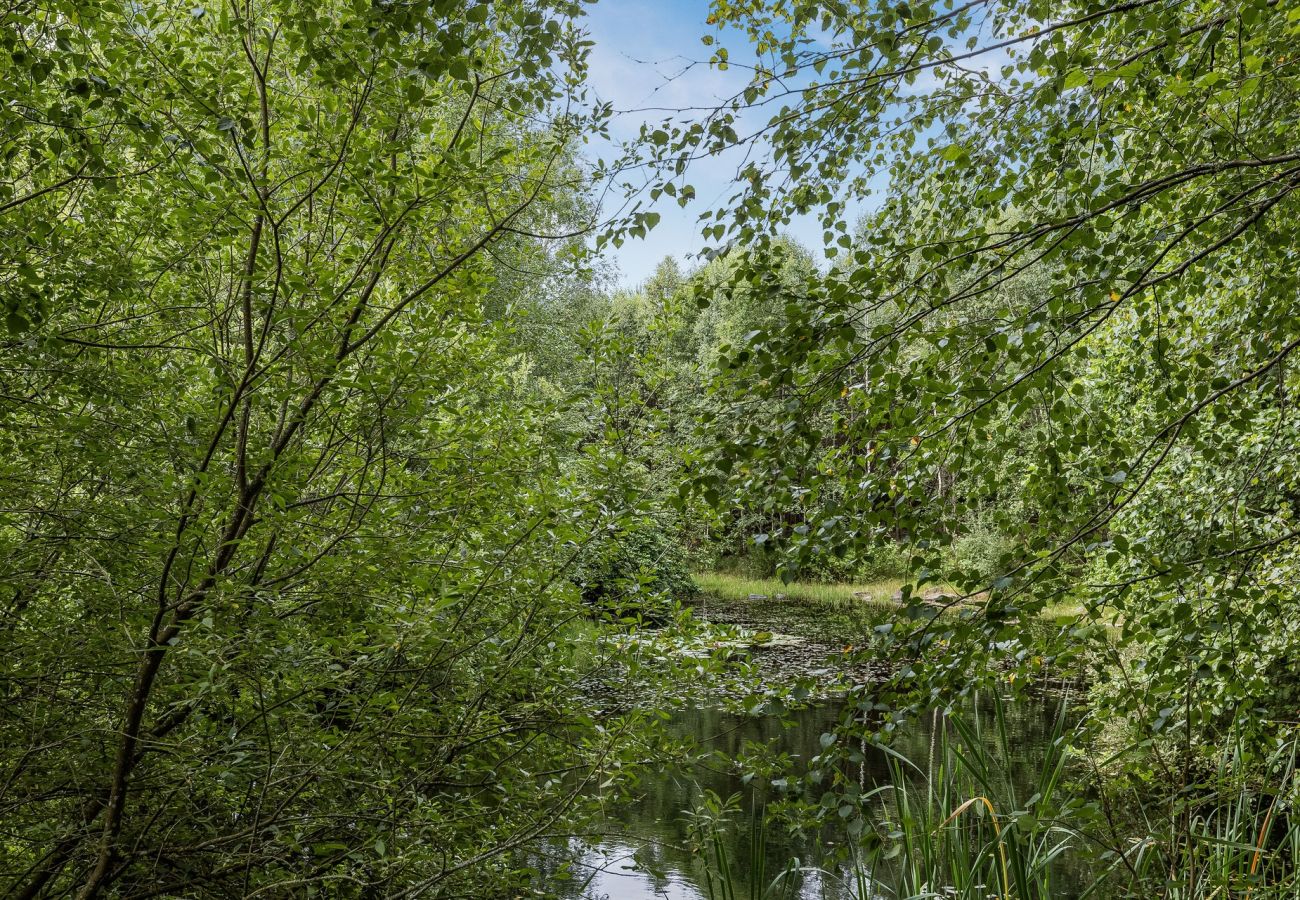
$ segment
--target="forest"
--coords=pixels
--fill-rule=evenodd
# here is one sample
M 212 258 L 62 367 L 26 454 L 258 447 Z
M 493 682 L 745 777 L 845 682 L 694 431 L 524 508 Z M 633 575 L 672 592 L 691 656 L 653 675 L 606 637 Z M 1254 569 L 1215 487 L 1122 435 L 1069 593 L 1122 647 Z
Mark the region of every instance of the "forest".
M 17 898 L 551 898 L 555 900 L 872 900 L 890 898 L 1300 898 L 1300 416 L 1291 404 L 1300 324 L 1300 0 L 8 0 L 0 11 L 0 895 Z

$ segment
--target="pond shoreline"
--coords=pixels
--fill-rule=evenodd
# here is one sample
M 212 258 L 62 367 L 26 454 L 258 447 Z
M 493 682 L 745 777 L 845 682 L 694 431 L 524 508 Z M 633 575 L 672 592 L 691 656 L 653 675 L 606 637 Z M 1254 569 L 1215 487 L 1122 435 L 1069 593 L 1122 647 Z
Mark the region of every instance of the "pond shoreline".
M 838 670 L 839 694 L 845 689 L 844 680 L 856 683 L 882 681 L 893 675 L 897 666 L 884 659 L 863 659 L 859 650 L 869 644 L 875 627 L 898 620 L 898 604 L 871 600 L 830 603 L 787 596 L 759 596 L 738 600 L 702 592 L 684 605 L 708 624 L 734 627 L 759 635 L 770 635 L 769 640 L 753 642 L 747 649 L 761 673 L 823 676 L 828 665 Z M 1031 689 L 1054 691 L 1083 689 L 1088 683 L 1082 672 L 1065 673 L 1046 670 L 1031 683 Z M 1005 668 L 1013 667 L 1008 659 Z

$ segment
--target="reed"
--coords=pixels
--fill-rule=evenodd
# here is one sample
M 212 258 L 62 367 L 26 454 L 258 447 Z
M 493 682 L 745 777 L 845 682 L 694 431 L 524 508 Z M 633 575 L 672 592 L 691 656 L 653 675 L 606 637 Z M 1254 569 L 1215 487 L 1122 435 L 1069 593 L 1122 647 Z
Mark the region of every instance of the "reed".
M 1159 887 L 1159 896 L 1173 900 L 1200 900 L 1211 897 L 1238 898 L 1249 900 L 1298 900 L 1300 893 L 1300 817 L 1296 811 L 1296 742 L 1292 740 L 1279 748 L 1263 766 L 1247 764 L 1248 755 L 1240 741 L 1234 741 L 1229 751 L 1218 755 L 1216 771 L 1202 784 L 1186 788 L 1164 803 L 1143 809 L 1143 816 L 1155 823 L 1151 835 L 1132 840 L 1110 867 L 1125 877 L 1130 886 Z
M 1058 813 L 1060 789 L 1068 760 L 1064 702 L 1057 715 L 1044 755 L 1030 777 L 1013 761 L 1022 758 L 1012 742 L 1003 704 L 995 699 L 991 726 L 957 716 L 937 717 L 931 757 L 924 769 L 891 756 L 891 789 L 884 795 L 879 824 L 885 838 L 865 861 L 871 883 L 889 887 L 888 897 L 1032 898 L 1057 896 L 1057 861 L 1082 838 Z
M 1040 900 L 1069 896 L 1084 898 L 1157 897 L 1173 900 L 1300 900 L 1300 816 L 1294 812 L 1297 745 L 1292 741 L 1263 764 L 1247 765 L 1249 756 L 1239 744 L 1219 755 L 1218 770 L 1195 787 L 1134 801 L 1122 833 L 1091 831 L 1102 827 L 1095 819 L 1077 814 L 1083 807 L 1076 781 L 1065 779 L 1071 756 L 1064 701 L 1053 724 L 1045 753 L 1029 771 L 1012 739 L 1003 703 L 995 701 L 992 717 L 937 716 L 928 759 L 909 759 L 889 750 L 889 779 L 862 791 L 872 825 L 855 846 L 850 863 L 835 870 L 816 869 L 822 878 L 840 882 L 842 895 L 857 900 L 992 900 Z M 711 835 L 703 860 L 709 900 L 792 900 L 799 897 L 800 878 L 813 868 L 791 859 L 773 879 L 767 873 L 766 828 L 773 827 L 760 808 L 751 811 L 748 863 L 743 869 L 729 856 L 721 830 L 738 822 L 741 798 L 714 799 L 713 813 L 696 819 L 702 833 Z

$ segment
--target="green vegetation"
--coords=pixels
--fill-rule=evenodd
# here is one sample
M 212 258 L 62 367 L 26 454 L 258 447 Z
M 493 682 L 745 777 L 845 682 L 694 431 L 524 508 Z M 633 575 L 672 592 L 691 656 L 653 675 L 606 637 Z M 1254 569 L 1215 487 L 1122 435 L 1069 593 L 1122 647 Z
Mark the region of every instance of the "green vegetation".
M 1113 831 L 1096 803 L 1076 796 L 1073 781 L 1086 752 L 1069 745 L 1064 706 L 1054 719 L 1041 755 L 1029 767 L 1002 704 L 994 699 L 991 716 L 936 716 L 927 757 L 909 758 L 893 750 L 887 758 L 889 780 L 866 785 L 844 797 L 850 823 L 861 835 L 842 865 L 818 871 L 829 881 L 847 886 L 851 897 L 872 897 L 882 886 L 893 896 L 914 898 L 944 896 L 981 900 L 986 897 L 1137 896 L 1159 884 L 1160 896 L 1175 898 L 1228 896 L 1290 898 L 1300 892 L 1300 878 L 1289 861 L 1300 846 L 1300 825 L 1288 820 L 1280 824 L 1276 796 L 1258 794 L 1231 773 L 1243 760 L 1235 753 L 1225 757 L 1218 800 L 1186 809 L 1155 834 L 1135 841 Z M 746 829 L 750 850 L 741 866 L 725 837 L 740 824 L 738 797 L 722 798 L 706 792 L 691 819 L 696 846 L 706 872 L 708 896 L 720 900 L 773 900 L 798 896 L 800 862 L 790 859 L 774 873 L 757 850 L 786 824 L 781 813 L 756 808 Z M 1082 845 L 1100 841 L 1104 846 L 1088 865 L 1064 867 L 1060 863 Z M 1284 790 L 1294 776 L 1295 744 L 1275 755 Z M 1139 815 L 1160 817 L 1159 809 L 1141 808 Z
M 745 600 L 751 597 L 782 598 L 836 605 L 847 605 L 865 603 L 889 603 L 903 584 L 901 578 L 860 584 L 785 582 L 777 578 L 759 579 L 719 573 L 699 573 L 693 576 L 696 584 L 702 592 L 729 600 Z
M 886 611 L 899 608 L 895 598 L 905 583 L 901 578 L 857 583 L 785 582 L 778 578 L 752 578 L 724 573 L 708 572 L 695 574 L 693 578 L 698 591 L 730 601 L 744 601 L 751 598 L 776 599 L 787 598 L 791 600 L 825 605 L 831 609 L 869 605 L 883 607 Z M 1046 604 L 1038 613 L 1039 618 L 1060 624 L 1072 623 L 1087 613 L 1080 603 L 1065 599 Z M 932 589 L 953 596 L 950 590 L 937 586 Z
M 600 94 L 586 0 L 227 0 L 14 0 L 0 15 L 0 892 L 19 898 L 558 896 L 593 841 L 649 778 L 681 763 L 724 770 L 821 854 L 856 865 L 856 900 L 885 871 L 903 894 L 1032 898 L 1059 892 L 1063 867 L 1095 863 L 1098 895 L 1259 898 L 1300 893 L 1300 796 L 1293 776 L 1300 688 L 1300 314 L 1300 7 L 1295 0 L 916 0 L 845 4 L 806 0 L 713 0 L 674 80 L 742 73 L 732 95 L 701 85 L 686 109 L 619 114 Z M 993 733 L 948 716 L 977 694 L 1020 705 L 1065 681 L 1082 687 L 1077 707 L 1054 721 L 1026 785 L 999 706 Z M 614 288 L 609 256 L 662 223 L 673 203 L 699 213 L 695 263 L 666 259 L 643 285 Z M 697 834 L 728 900 L 776 875 L 755 806 L 746 861 L 706 830 L 743 809 L 717 792 Z M 693 703 L 764 718 L 770 733 L 705 754 L 672 718 Z M 918 782 L 902 761 L 882 784 L 866 788 L 867 748 L 895 745 L 926 721 L 944 722 Z M 779 597 L 823 627 L 778 642 L 781 620 L 707 618 L 752 596 Z M 809 747 L 791 753 L 784 728 L 808 710 L 835 710 Z M 829 670 L 843 690 L 830 704 L 813 687 Z M 737 161 L 734 179 L 715 181 L 708 159 Z M 815 248 L 790 237 L 811 222 Z
M 890 782 L 864 786 L 845 799 L 851 828 L 861 835 L 845 867 L 825 874 L 854 886 L 854 897 L 873 897 L 872 885 L 882 886 L 899 897 L 1054 897 L 1061 892 L 1053 880 L 1052 862 L 1081 838 L 1076 829 L 1077 810 L 1058 795 L 1065 777 L 1068 755 L 1062 715 L 1048 736 L 1047 749 L 1034 772 L 1014 771 L 1009 762 L 1018 758 L 999 704 L 995 703 L 987 734 L 974 722 L 955 715 L 937 721 L 928 759 L 911 760 L 897 753 L 888 756 Z M 788 872 L 768 881 L 760 870 L 738 874 L 719 847 L 718 834 L 734 811 L 712 798 L 705 798 L 714 850 L 705 858 L 712 874 L 725 886 L 714 895 L 724 900 L 737 896 L 781 898 Z M 775 816 L 751 827 L 751 842 L 780 826 Z M 750 888 L 748 895 L 736 892 L 737 883 Z

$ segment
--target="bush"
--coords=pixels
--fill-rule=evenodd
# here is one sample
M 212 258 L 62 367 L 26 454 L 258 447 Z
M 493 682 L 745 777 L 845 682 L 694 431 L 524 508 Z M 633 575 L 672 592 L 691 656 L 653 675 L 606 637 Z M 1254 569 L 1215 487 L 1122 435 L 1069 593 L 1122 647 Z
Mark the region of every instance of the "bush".
M 703 567 L 707 570 L 747 579 L 762 579 L 774 577 L 777 558 L 774 554 L 760 548 L 746 553 L 725 553 L 718 555 Z
M 989 580 L 1002 573 L 996 571 L 999 560 L 1010 548 L 1012 543 L 1006 535 L 982 522 L 976 521 L 959 537 L 953 542 L 951 553 L 954 564 L 977 580 Z
M 825 583 L 840 583 L 853 581 L 858 572 L 859 564 L 858 558 L 852 554 L 837 556 L 824 552 L 811 558 L 798 570 L 797 579 L 803 581 Z
M 796 581 L 814 583 L 837 584 L 903 578 L 908 574 L 909 553 L 905 545 L 886 543 L 859 554 L 850 553 L 840 558 L 829 554 L 814 557 L 806 562 L 796 574 Z M 769 579 L 776 576 L 777 555 L 761 548 L 744 554 L 728 554 L 717 557 L 707 568 L 714 572 L 749 579 Z
M 909 573 L 910 553 L 907 547 L 898 543 L 885 543 L 873 548 L 859 559 L 857 567 L 857 574 L 859 578 L 872 581 L 907 577 Z
M 571 578 L 588 604 L 602 611 L 618 616 L 641 615 L 657 619 L 673 600 L 689 596 L 695 591 L 685 553 L 671 524 L 651 518 L 589 546 L 576 562 Z
M 865 581 L 875 581 L 905 577 L 908 571 L 909 554 L 905 546 L 894 543 L 884 543 L 857 554 L 849 553 L 842 557 L 827 554 L 818 556 L 808 561 L 798 573 L 799 580 L 826 583 L 843 583 Z

